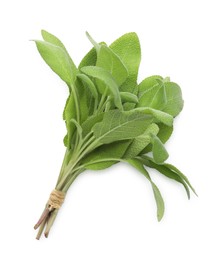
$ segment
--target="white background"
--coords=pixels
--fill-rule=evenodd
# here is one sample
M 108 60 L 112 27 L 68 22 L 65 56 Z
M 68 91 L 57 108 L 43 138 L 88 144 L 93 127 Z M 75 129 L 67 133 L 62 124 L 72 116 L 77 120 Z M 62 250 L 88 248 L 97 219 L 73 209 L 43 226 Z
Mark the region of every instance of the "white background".
M 0 168 L 0 233 L 0 259 L 74 259 L 83 260 L 136 259 L 141 260 L 180 259 L 220 259 L 221 210 L 220 201 L 221 196 L 220 147 L 220 110 L 221 28 L 220 1 L 208 0 L 172 1 L 101 1 L 97 0 L 89 1 L 41 1 L 9 0 L 0 2 L 0 117 L 1 121 L 0 148 L 1 153 Z M 139 36 L 142 48 L 142 63 L 140 69 L 139 80 L 152 74 L 159 74 L 170 77 L 182 87 L 185 104 L 183 112 L 175 121 L 175 128 L 173 136 L 166 146 L 170 154 L 169 161 L 179 167 L 189 178 L 199 194 L 198 199 L 194 194 L 189 202 L 182 187 L 154 172 L 151 175 L 159 187 L 165 200 L 166 211 L 163 222 L 157 223 L 155 205 L 149 183 L 143 176 L 127 165 L 120 164 L 101 172 L 86 172 L 79 177 L 71 188 L 48 239 L 35 240 L 36 233 L 33 228 L 56 181 L 64 152 L 62 140 L 65 133 L 65 126 L 61 116 L 67 93 L 65 85 L 44 63 L 30 39 L 40 39 L 40 29 L 45 29 L 61 38 L 77 64 L 91 46 L 84 34 L 87 29 L 97 41 L 111 42 L 126 32 L 135 31 Z

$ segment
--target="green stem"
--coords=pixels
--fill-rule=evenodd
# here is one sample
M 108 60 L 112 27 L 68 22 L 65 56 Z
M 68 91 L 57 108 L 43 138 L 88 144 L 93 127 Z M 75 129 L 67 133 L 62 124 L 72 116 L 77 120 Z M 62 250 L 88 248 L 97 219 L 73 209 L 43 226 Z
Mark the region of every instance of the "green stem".
M 65 155 L 63 161 L 59 175 L 56 186 L 58 183 L 59 183 L 62 177 L 64 172 L 64 168 L 66 167 L 67 159 L 67 158 L 69 154 L 69 149 L 66 149 Z
M 79 124 L 80 122 L 80 109 L 78 100 L 78 96 L 76 87 L 77 86 L 73 83 L 72 82 L 70 86 L 72 91 L 71 90 L 71 94 L 73 95 L 74 102 L 75 104 L 76 114 L 76 120 Z M 79 141 L 79 137 L 77 134 L 76 136 L 76 144 L 77 146 Z
M 41 224 L 39 228 L 39 230 L 37 234 L 36 239 L 39 240 L 45 227 L 47 220 L 47 218 L 45 218 L 43 222 Z
M 98 106 L 98 99 L 96 97 L 94 104 L 94 109 L 93 114 L 95 114 L 96 110 L 97 112 Z
M 109 111 L 111 107 L 111 99 L 110 101 L 109 96 L 107 100 L 105 103 L 105 112 Z
M 91 131 L 83 138 L 83 142 L 84 144 L 93 133 L 93 131 Z
M 106 101 L 105 99 L 107 95 L 108 88 L 106 86 L 106 88 L 103 94 L 102 95 L 99 105 L 97 111 L 97 113 L 101 112 L 103 110 L 101 110 L 103 106 Z
M 58 213 L 58 209 L 55 209 L 55 210 L 51 212 L 48 220 L 46 228 L 44 234 L 46 238 L 48 237 L 50 230 L 55 220 Z
M 94 142 L 95 137 L 93 135 L 82 147 L 78 153 L 74 154 L 73 158 L 71 159 L 69 163 L 69 167 L 66 168 L 66 172 L 63 176 L 59 183 L 57 184 L 56 189 L 60 190 L 63 189 L 64 186 L 66 181 L 67 181 L 69 177 L 73 172 L 75 168 L 81 159 L 87 154 L 91 151 L 96 148 L 97 144 L 96 139 Z
M 71 86 L 70 84 L 72 92 L 71 93 L 73 94 L 74 102 L 75 102 L 76 114 L 77 122 L 80 122 L 80 114 L 79 105 L 77 93 L 76 85 L 72 83 L 71 82 Z
M 95 138 L 93 135 L 88 141 L 83 144 L 85 145 L 82 145 L 82 146 L 79 153 L 81 154 L 85 149 L 86 148 L 95 140 Z
M 78 175 L 84 171 L 84 169 L 80 169 L 78 170 L 72 175 L 63 188 L 63 192 L 65 192 L 66 193 L 71 185 L 78 176 Z
M 65 183 L 68 179 L 71 174 L 72 174 L 74 170 L 73 170 L 76 165 L 78 162 L 77 158 L 73 164 L 71 164 L 71 168 L 70 166 L 65 173 L 64 173 L 62 178 L 56 186 L 57 191 L 58 190 L 62 190 L 65 185 Z

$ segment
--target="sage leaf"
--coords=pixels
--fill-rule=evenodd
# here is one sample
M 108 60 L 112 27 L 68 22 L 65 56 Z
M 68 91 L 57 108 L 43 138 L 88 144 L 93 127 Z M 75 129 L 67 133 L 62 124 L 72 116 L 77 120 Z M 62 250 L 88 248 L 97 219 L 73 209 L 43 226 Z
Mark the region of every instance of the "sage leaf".
M 89 154 L 82 162 L 84 168 L 92 170 L 102 170 L 111 166 L 117 162 L 118 162 L 118 160 L 122 158 L 131 141 L 126 140 L 126 141 L 115 142 L 110 144 L 103 145 L 99 147 Z
M 163 217 L 165 208 L 164 207 L 164 202 L 161 194 L 157 186 L 156 185 L 152 180 L 149 174 L 145 168 L 144 167 L 142 163 L 137 159 L 130 159 L 125 161 L 129 162 L 128 163 L 134 167 L 139 171 L 150 181 L 153 191 L 157 207 L 157 215 L 158 221 L 161 221 L 162 217 Z
M 90 114 L 90 112 L 93 113 L 93 109 L 94 99 L 92 93 L 91 95 L 91 91 L 88 91 L 88 87 L 81 82 L 77 76 L 76 84 L 77 96 L 77 97 L 80 101 L 79 103 L 80 117 L 81 124 L 82 123 L 87 119 Z
M 159 131 L 157 135 L 158 136 L 162 143 L 166 143 L 166 142 L 170 137 L 173 131 L 173 126 L 169 126 L 162 123 L 158 123 Z
M 121 110 L 123 109 L 120 96 L 119 90 L 117 85 L 110 73 L 106 70 L 102 68 L 93 66 L 82 67 L 81 70 L 82 72 L 87 75 L 100 80 L 104 82 L 108 88 L 110 92 L 114 98 L 114 102 L 117 108 L 118 108 Z M 102 91 L 105 92 L 105 89 Z
M 158 85 L 158 80 L 163 80 L 163 77 L 162 77 L 158 75 L 155 75 L 148 77 L 143 80 L 138 86 L 139 92 L 139 96 L 141 96 L 144 92 L 149 91 L 156 85 Z
M 135 138 L 134 139 L 126 151 L 124 155 L 124 158 L 132 158 L 138 156 L 147 145 L 151 143 L 151 134 L 157 135 L 158 131 L 159 131 L 159 127 L 154 123 L 153 123 L 149 125 L 143 134 Z
M 159 128 L 159 132 L 157 134 L 158 138 L 160 139 L 162 143 L 166 143 L 166 142 L 170 137 L 173 131 L 173 126 L 169 126 L 162 123 L 157 123 L 157 124 Z M 145 154 L 151 152 L 152 150 L 152 145 L 149 143 L 143 150 L 141 153 L 141 154 Z
M 94 47 L 97 53 L 99 53 L 100 49 L 101 45 L 100 47 L 100 43 L 99 45 L 91 36 L 87 31 L 86 34 L 87 37 Z
M 151 88 L 143 93 L 142 94 L 139 99 L 139 103 L 138 106 L 141 107 L 146 107 L 146 106 L 160 110 L 163 110 L 167 103 L 167 98 L 164 83 L 157 83 Z
M 141 113 L 137 113 L 129 114 L 126 112 L 122 112 L 118 110 L 111 110 L 113 111 L 105 112 L 103 120 L 99 123 L 95 124 L 93 128 L 92 129 L 93 132 L 95 137 L 100 141 L 98 142 L 104 144 L 111 143 L 117 141 L 129 139 L 134 138 L 142 134 L 146 129 L 149 124 L 152 123 L 152 117 Z
M 64 50 L 69 60 L 70 65 L 73 73 L 74 75 L 75 76 L 76 76 L 78 71 L 76 67 L 69 54 L 64 45 L 57 37 L 50 33 L 44 30 L 41 31 L 42 36 L 45 41 L 61 48 Z
M 97 101 L 98 99 L 98 93 L 96 88 L 93 82 L 89 77 L 84 74 L 80 74 L 80 73 L 76 76 L 79 78 L 84 82 L 85 82 L 91 92 L 91 93 L 94 97 Z
M 100 113 L 100 114 L 89 116 L 91 117 L 88 117 L 86 121 L 82 123 L 83 135 L 84 136 L 85 136 L 90 133 L 90 132 L 94 125 L 102 121 L 104 116 L 104 113 Z
M 73 93 L 71 92 L 66 102 L 66 103 L 63 114 L 63 119 L 65 120 L 66 124 L 67 132 L 67 136 L 64 140 L 64 143 L 70 150 L 71 146 L 72 136 L 73 136 L 75 129 L 75 127 L 73 123 L 71 123 L 71 119 L 75 119 L 76 117 L 75 103 L 73 95 Z
M 169 178 L 170 178 L 182 184 L 184 187 L 186 191 L 188 198 L 190 198 L 190 193 L 189 188 L 197 195 L 194 189 L 185 175 L 184 175 L 174 166 L 170 164 L 165 163 L 160 165 L 154 162 L 153 159 L 148 156 L 142 155 L 140 158 L 140 160 L 147 166 L 156 169 L 156 170 Z
M 96 66 L 99 67 L 103 68 L 108 71 L 109 71 L 112 76 L 119 87 L 125 81 L 128 75 L 128 73 L 127 69 L 120 59 L 111 49 L 104 45 L 101 45 L 98 55 Z
M 103 170 L 110 167 L 118 162 L 118 159 L 114 157 L 113 158 L 101 159 L 96 160 L 98 161 L 93 161 L 86 163 L 83 165 L 84 169 L 93 170 Z
M 94 66 L 96 65 L 97 57 L 97 53 L 95 49 L 96 48 L 92 48 L 84 57 L 81 61 L 78 67 L 79 71 L 82 67 L 90 66 Z
M 40 54 L 44 60 L 53 71 L 63 80 L 69 85 L 73 83 L 75 79 L 75 76 L 72 70 L 72 66 L 71 66 L 69 58 L 66 52 L 62 48 L 47 42 L 41 41 L 35 41 L 38 50 Z
M 141 51 L 139 39 L 136 33 L 132 32 L 123 35 L 111 44 L 110 47 L 114 52 L 115 54 L 119 56 L 121 60 L 126 67 L 128 71 L 128 77 L 126 81 L 121 85 L 120 90 L 123 91 L 134 93 L 134 88 L 136 85 L 138 73 L 138 71 L 141 59 Z
M 135 95 L 129 92 L 120 92 L 121 99 L 123 102 L 127 102 L 138 103 L 138 97 Z
M 164 106 L 163 111 L 175 117 L 182 111 L 183 105 L 182 93 L 180 88 L 179 85 L 173 82 L 164 82 L 167 99 L 167 102 L 165 108 Z
M 165 148 L 163 144 L 157 136 L 153 134 L 150 134 L 151 136 L 152 149 L 154 161 L 159 164 L 163 163 L 169 156 L 169 155 Z
M 173 124 L 173 117 L 170 115 L 166 113 L 159 110 L 153 109 L 149 107 L 141 107 L 133 109 L 133 111 L 140 112 L 147 114 L 149 114 L 153 116 L 158 121 L 168 126 L 172 126 Z M 128 113 L 130 112 L 129 110 Z
M 145 79 L 138 87 L 139 89 L 139 102 L 137 106 L 140 107 L 150 107 L 161 110 L 173 116 L 174 117 L 178 115 L 181 111 L 183 107 L 183 102 L 181 90 L 179 86 L 175 83 L 172 82 L 164 81 L 159 76 L 155 76 L 153 77 Z
M 197 194 L 195 190 L 191 184 L 190 183 L 187 177 L 177 168 L 173 165 L 171 164 L 166 163 L 165 165 L 164 163 L 165 166 L 174 172 L 184 180 L 195 194 L 196 196 Z

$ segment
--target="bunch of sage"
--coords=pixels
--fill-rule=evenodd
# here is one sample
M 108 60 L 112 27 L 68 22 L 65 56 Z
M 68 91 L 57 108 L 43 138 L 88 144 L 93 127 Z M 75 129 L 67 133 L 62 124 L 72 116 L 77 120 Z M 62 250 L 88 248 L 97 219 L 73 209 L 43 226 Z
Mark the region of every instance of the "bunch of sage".
M 138 70 L 141 58 L 141 52 L 139 40 L 136 33 L 127 33 L 115 41 L 109 46 L 103 42 L 98 44 L 87 32 L 87 37 L 94 46 L 85 56 L 77 68 L 62 42 L 55 36 L 43 30 L 42 33 L 43 41 L 35 40 L 37 48 L 41 56 L 48 65 L 68 86 L 69 92 L 63 114 L 67 130 L 64 140 L 66 151 L 55 189 L 52 193 L 39 220 L 34 229 L 40 228 L 36 239 L 39 239 L 43 231 L 47 237 L 66 194 L 69 188 L 78 175 L 87 169 L 94 170 L 102 170 L 119 162 L 124 162 L 128 163 L 142 173 L 150 182 L 156 202 L 158 221 L 162 219 L 164 212 L 164 203 L 161 193 L 148 172 L 147 168 L 153 168 L 162 174 L 182 184 L 186 191 L 189 199 L 190 195 L 189 187 L 195 192 L 187 178 L 174 166 L 164 162 L 169 157 L 164 145 L 172 134 L 173 128 L 173 118 L 179 114 L 184 106 L 180 87 L 175 83 L 170 81 L 168 77 L 164 78 L 158 75 L 147 77 L 141 83 L 137 83 Z

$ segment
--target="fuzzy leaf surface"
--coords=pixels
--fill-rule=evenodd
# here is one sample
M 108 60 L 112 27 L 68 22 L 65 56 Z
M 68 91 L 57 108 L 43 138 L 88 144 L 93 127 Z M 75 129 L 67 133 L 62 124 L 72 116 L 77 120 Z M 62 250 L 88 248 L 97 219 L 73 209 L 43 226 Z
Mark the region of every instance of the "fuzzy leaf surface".
M 128 114 L 127 112 L 122 112 L 118 110 L 111 110 L 113 111 L 106 112 L 104 115 L 103 121 L 99 123 L 98 123 L 92 128 L 94 135 L 99 141 L 99 142 L 104 144 L 111 143 L 117 141 L 135 138 L 136 137 L 142 134 L 146 129 L 148 125 L 152 123 L 153 120 L 151 116 L 140 113 L 132 113 Z
M 124 154 L 130 143 L 130 139 L 125 141 L 115 142 L 110 144 L 106 144 L 99 147 L 89 154 L 82 162 L 83 165 L 84 163 L 84 168 L 94 170 L 101 170 L 109 167 L 116 163 L 118 159 L 122 158 Z
M 160 122 L 168 126 L 172 126 L 173 124 L 173 117 L 169 114 L 166 113 L 159 110 L 154 109 L 149 107 L 140 107 L 132 110 L 131 113 L 138 112 L 139 112 L 151 115 L 156 119 L 157 123 Z M 130 113 L 130 111 L 127 112 Z
M 135 138 L 130 145 L 126 151 L 124 155 L 124 158 L 131 158 L 135 157 L 140 154 L 143 149 L 151 142 L 151 138 L 150 134 L 158 135 L 157 134 L 160 128 L 155 124 L 153 123 L 149 125 L 143 134 Z
M 77 73 L 77 69 L 69 54 L 64 45 L 57 37 L 50 33 L 44 30 L 41 31 L 42 36 L 45 41 L 50 43 L 54 45 L 62 48 L 66 53 L 68 57 L 71 67 L 72 70 L 75 76 Z
M 78 67 L 80 70 L 82 67 L 89 66 L 94 66 L 96 65 L 97 57 L 97 53 L 95 49 L 96 48 L 92 48 L 83 58 L 80 63 Z
M 126 67 L 128 71 L 128 78 L 120 88 L 122 92 L 123 91 L 134 93 L 134 89 L 136 85 L 139 67 L 141 59 L 141 51 L 139 39 L 136 33 L 133 32 L 125 34 L 119 38 L 110 45 L 110 48 L 119 56 L 123 63 Z
M 120 59 L 111 49 L 104 45 L 101 45 L 100 48 L 98 55 L 96 66 L 103 68 L 108 71 L 109 71 L 112 76 L 119 87 L 125 81 L 128 75 L 128 73 L 127 69 Z
M 48 42 L 40 41 L 35 41 L 38 50 L 41 56 L 51 69 L 64 81 L 69 85 L 73 83 L 75 79 L 76 75 L 73 73 L 73 69 L 68 56 L 64 49 L 58 46 L 52 44 Z
M 167 103 L 163 110 L 165 112 L 175 117 L 182 111 L 184 102 L 182 98 L 182 93 L 180 87 L 176 83 L 172 82 L 164 82 L 167 99 Z
M 163 144 L 160 140 L 156 135 L 151 134 L 151 137 L 152 149 L 154 161 L 159 164 L 163 163 L 169 156 L 169 155 L 165 148 Z
M 141 96 L 144 92 L 148 91 L 152 88 L 157 84 L 158 84 L 158 80 L 163 80 L 163 77 L 162 77 L 158 75 L 154 75 L 149 77 L 148 77 L 143 80 L 138 86 L 139 92 L 139 96 Z

